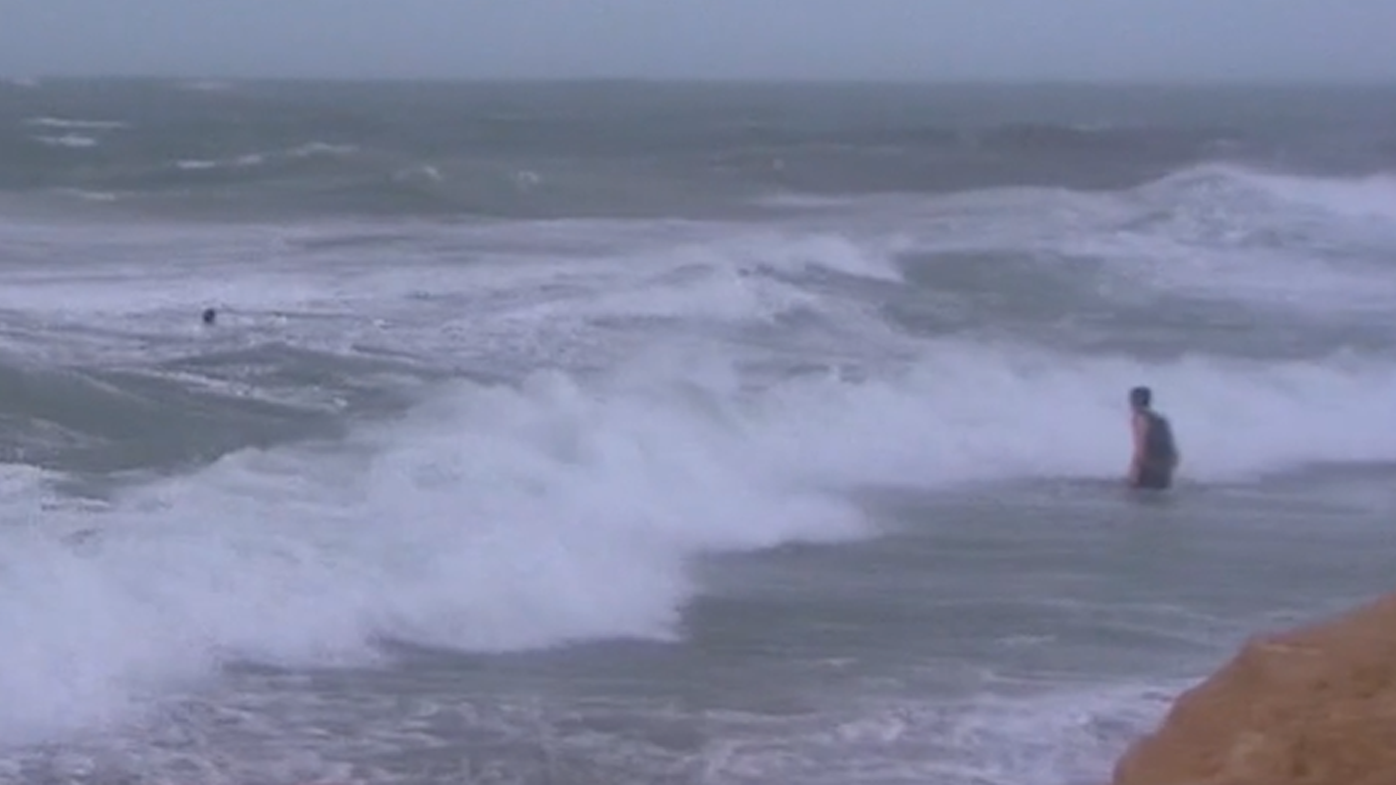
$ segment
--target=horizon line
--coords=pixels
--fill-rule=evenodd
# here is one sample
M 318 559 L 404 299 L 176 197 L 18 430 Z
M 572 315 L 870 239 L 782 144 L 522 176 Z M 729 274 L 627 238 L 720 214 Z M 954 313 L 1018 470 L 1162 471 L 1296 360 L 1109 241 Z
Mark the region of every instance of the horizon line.
M 389 83 L 494 84 L 587 84 L 800 86 L 900 86 L 909 87 L 968 86 L 1021 87 L 1396 87 L 1396 76 L 1339 78 L 1325 77 L 1235 77 L 1213 78 L 1181 77 L 1066 77 L 1032 78 L 980 76 L 968 77 L 865 77 L 753 76 L 748 77 L 666 76 L 480 75 L 470 76 L 420 75 L 242 75 L 72 72 L 68 73 L 7 73 L 0 76 L 0 82 L 19 84 L 31 82 L 114 81 L 140 81 L 250 83 Z

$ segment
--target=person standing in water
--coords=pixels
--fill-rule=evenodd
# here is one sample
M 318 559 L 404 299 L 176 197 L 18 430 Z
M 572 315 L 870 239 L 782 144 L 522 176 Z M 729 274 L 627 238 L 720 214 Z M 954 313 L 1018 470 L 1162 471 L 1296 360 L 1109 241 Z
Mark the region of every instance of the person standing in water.
M 1129 397 L 1133 442 L 1133 455 L 1127 480 L 1132 487 L 1160 490 L 1170 488 L 1180 457 L 1170 424 L 1167 419 L 1152 409 L 1152 394 L 1149 388 L 1141 386 L 1130 390 Z

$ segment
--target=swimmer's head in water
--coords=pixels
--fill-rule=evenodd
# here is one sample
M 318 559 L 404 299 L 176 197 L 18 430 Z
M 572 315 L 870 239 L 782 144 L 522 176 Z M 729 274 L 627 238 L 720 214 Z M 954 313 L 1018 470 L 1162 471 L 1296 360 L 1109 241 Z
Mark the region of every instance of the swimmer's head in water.
M 1150 407 L 1152 398 L 1151 391 L 1148 387 L 1138 386 L 1131 389 L 1129 393 L 1129 401 L 1131 406 L 1136 409 L 1145 409 Z
M 202 320 L 204 324 L 208 324 L 210 325 L 214 323 L 216 318 L 216 310 L 210 307 L 205 309 L 202 313 Z

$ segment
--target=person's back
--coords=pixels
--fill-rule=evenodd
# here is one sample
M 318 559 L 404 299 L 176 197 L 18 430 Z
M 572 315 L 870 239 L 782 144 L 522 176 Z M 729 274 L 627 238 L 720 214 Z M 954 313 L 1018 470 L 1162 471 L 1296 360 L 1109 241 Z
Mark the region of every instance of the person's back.
M 1180 457 L 1170 424 L 1166 418 L 1151 409 L 1151 391 L 1145 387 L 1137 387 L 1130 391 L 1130 400 L 1134 441 L 1134 452 L 1129 475 L 1130 484 L 1136 487 L 1162 490 L 1170 487 Z

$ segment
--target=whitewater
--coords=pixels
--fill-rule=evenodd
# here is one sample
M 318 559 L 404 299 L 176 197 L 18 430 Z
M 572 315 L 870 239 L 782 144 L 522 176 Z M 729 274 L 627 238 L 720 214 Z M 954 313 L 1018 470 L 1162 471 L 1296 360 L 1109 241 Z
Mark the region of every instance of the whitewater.
M 1244 636 L 1388 589 L 1396 451 L 1396 218 L 1395 99 L 1389 91 L 1169 92 L 1144 102 L 1128 90 L 627 85 L 422 86 L 231 83 L 214 92 L 166 82 L 53 82 L 0 86 L 0 781 L 247 783 L 625 782 L 1101 785 L 1122 748 Z M 1127 389 L 1144 383 L 1175 426 L 1184 458 L 1178 488 L 1156 499 L 1127 492 Z

